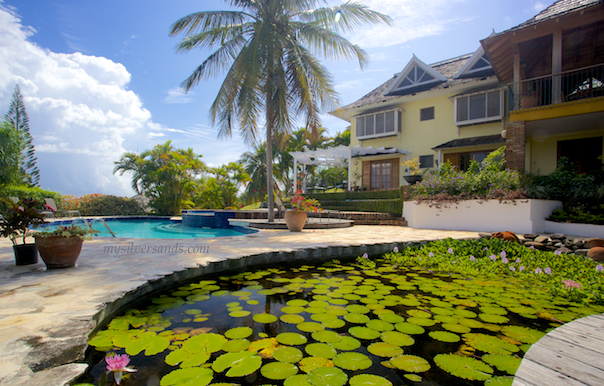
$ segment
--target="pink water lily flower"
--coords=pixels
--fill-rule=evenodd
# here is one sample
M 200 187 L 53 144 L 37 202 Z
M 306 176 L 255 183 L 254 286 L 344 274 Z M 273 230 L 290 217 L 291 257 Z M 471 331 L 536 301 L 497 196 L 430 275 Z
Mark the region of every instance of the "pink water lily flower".
M 104 358 L 107 364 L 106 369 L 114 373 L 114 377 L 115 381 L 118 385 L 122 382 L 123 372 L 135 372 L 138 370 L 127 367 L 130 361 L 130 357 L 126 354 L 120 355 L 109 354 Z
M 566 289 L 574 288 L 581 289 L 582 287 L 583 286 L 579 283 L 569 279 L 565 280 L 562 281 L 562 282 L 565 286 Z

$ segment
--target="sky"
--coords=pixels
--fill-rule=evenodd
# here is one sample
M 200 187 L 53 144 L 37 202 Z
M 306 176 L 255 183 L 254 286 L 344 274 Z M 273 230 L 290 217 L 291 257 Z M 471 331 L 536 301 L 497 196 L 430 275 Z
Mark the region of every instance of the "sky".
M 169 36 L 169 28 L 177 20 L 193 12 L 229 9 L 223 0 L 0 0 L 0 115 L 6 114 L 16 83 L 20 86 L 27 112 L 43 188 L 77 196 L 98 193 L 130 197 L 134 195 L 129 174 L 113 175 L 114 163 L 126 152 L 142 152 L 171 139 L 174 148 L 192 148 L 209 167 L 237 161 L 243 152 L 251 150 L 236 133 L 229 139 L 217 139 L 218 130 L 211 125 L 208 112 L 222 81 L 222 76 L 202 82 L 188 93 L 183 93 L 179 86 L 212 51 L 200 50 L 182 54 L 175 51 L 179 38 Z M 520 24 L 552 4 L 555 0 L 363 0 L 370 8 L 388 15 L 395 21 L 393 26 L 364 27 L 344 37 L 366 50 L 370 57 L 371 63 L 362 71 L 356 62 L 322 61 L 333 76 L 340 105 L 351 104 L 402 70 L 414 54 L 428 64 L 476 51 L 482 39 Z M 322 124 L 332 136 L 346 129 L 350 123 L 328 115 L 326 110 L 322 116 Z M 327 0 L 328 5 L 339 5 L 342 0 Z

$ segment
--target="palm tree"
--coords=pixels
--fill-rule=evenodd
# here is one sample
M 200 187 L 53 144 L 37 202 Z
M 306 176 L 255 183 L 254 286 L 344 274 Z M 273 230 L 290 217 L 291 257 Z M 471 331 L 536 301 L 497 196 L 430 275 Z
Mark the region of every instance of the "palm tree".
M 313 130 L 320 124 L 319 113 L 320 108 L 331 107 L 336 100 L 331 76 L 311 52 L 319 52 L 328 59 L 356 58 L 362 68 L 366 65 L 368 58 L 364 51 L 338 34 L 338 30 L 347 32 L 364 23 L 392 22 L 389 17 L 370 10 L 354 0 L 335 7 L 317 7 L 325 0 L 224 0 L 227 5 L 236 7 L 242 10 L 197 12 L 181 18 L 172 25 L 170 35 L 185 34 L 176 51 L 186 52 L 196 48 L 218 47 L 181 85 L 187 92 L 202 79 L 217 76 L 223 69 L 228 71 L 210 111 L 210 117 L 213 124 L 218 123 L 220 137 L 231 137 L 234 123 L 239 124 L 239 133 L 249 145 L 257 141 L 258 123 L 261 111 L 265 112 L 267 181 L 269 223 L 274 220 L 272 149 L 272 131 L 290 131 L 294 116 L 303 115 L 307 126 Z

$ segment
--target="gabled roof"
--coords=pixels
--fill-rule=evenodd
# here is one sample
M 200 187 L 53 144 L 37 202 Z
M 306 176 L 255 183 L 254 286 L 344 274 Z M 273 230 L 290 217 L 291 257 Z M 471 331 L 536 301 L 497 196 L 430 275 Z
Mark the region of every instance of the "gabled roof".
M 453 78 L 456 79 L 469 76 L 475 76 L 479 75 L 483 76 L 492 75 L 494 74 L 492 67 L 488 59 L 482 46 L 479 47 L 479 48 L 459 71 L 455 74 Z
M 428 66 L 446 78 L 446 81 L 440 83 L 433 86 L 431 90 L 443 89 L 456 85 L 482 78 L 478 76 L 470 78 L 463 78 L 455 79 L 454 77 L 474 54 L 468 54 L 439 62 L 430 65 Z M 384 83 L 373 90 L 358 100 L 350 104 L 343 107 L 338 110 L 346 110 L 376 103 L 385 102 L 395 99 L 400 98 L 400 95 L 386 95 L 388 91 L 399 78 L 395 75 Z
M 507 31 L 511 31 L 524 28 L 571 13 L 604 2 L 604 0 L 559 0 L 532 18 L 521 24 Z
M 413 57 L 402 71 L 395 75 L 396 81 L 392 82 L 385 95 L 403 95 L 414 92 L 431 88 L 439 83 L 445 82 L 447 78 L 431 67 L 413 55 Z

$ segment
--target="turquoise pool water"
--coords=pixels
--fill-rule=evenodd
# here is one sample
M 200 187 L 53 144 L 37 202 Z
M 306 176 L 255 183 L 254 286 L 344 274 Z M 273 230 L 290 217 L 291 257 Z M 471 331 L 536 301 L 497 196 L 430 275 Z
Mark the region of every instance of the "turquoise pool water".
M 203 228 L 182 226 L 181 222 L 176 222 L 165 219 L 104 219 L 107 224 L 117 237 L 130 238 L 139 238 L 146 239 L 150 238 L 177 239 L 200 238 L 222 237 L 229 236 L 241 236 L 256 231 L 238 227 L 226 229 L 220 228 Z M 94 237 L 112 237 L 102 222 L 96 221 L 93 225 L 94 229 L 101 232 Z M 84 222 L 79 220 L 76 225 L 85 226 Z M 60 225 L 71 225 L 71 222 L 64 222 Z M 49 225 L 49 229 L 56 225 Z

